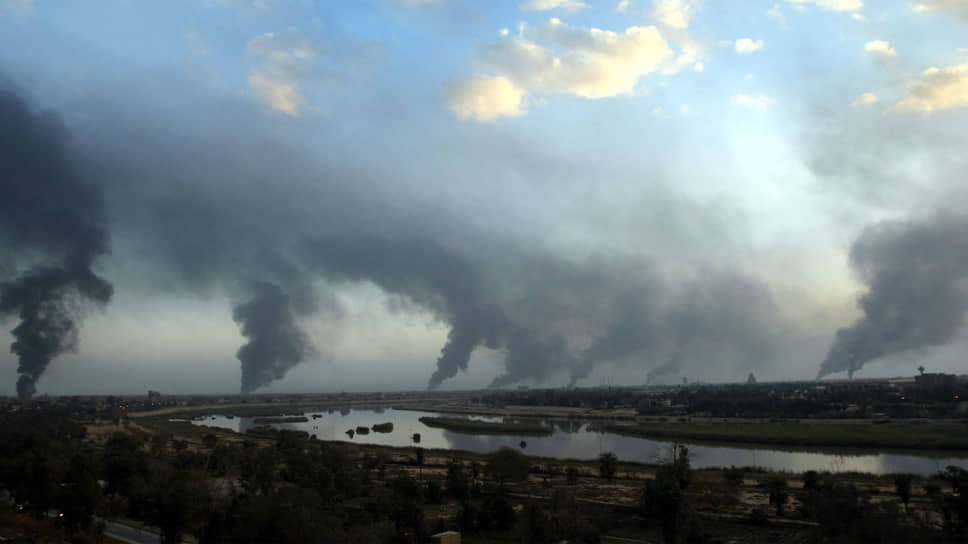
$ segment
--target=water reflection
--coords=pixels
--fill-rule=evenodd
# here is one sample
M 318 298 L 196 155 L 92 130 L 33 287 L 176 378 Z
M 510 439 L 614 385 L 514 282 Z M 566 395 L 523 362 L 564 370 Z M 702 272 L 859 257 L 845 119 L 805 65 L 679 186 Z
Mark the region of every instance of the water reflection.
M 556 430 L 552 435 L 545 437 L 509 435 L 471 435 L 426 426 L 418 421 L 421 416 L 462 417 L 453 415 L 390 409 L 383 410 L 342 408 L 338 411 L 308 413 L 309 422 L 277 424 L 272 427 L 305 431 L 319 439 L 401 447 L 412 446 L 414 434 L 420 433 L 420 446 L 425 448 L 458 449 L 484 453 L 507 447 L 521 450 L 522 441 L 526 442 L 528 455 L 559 458 L 592 459 L 607 451 L 613 452 L 622 460 L 654 463 L 670 458 L 673 443 L 590 431 L 586 424 L 575 420 L 561 420 L 544 422 Z M 968 469 L 968 458 L 936 458 L 924 456 L 885 453 L 857 455 L 688 444 L 694 467 L 757 466 L 769 469 L 799 472 L 810 470 L 839 472 L 852 471 L 882 474 L 896 472 L 931 474 L 951 464 Z M 255 426 L 254 418 L 232 418 L 221 416 L 207 416 L 193 420 L 195 424 L 225 428 L 241 433 Z M 393 432 L 347 435 L 347 430 L 389 422 L 394 424 Z M 502 421 L 500 417 L 474 416 L 468 418 L 490 421 Z

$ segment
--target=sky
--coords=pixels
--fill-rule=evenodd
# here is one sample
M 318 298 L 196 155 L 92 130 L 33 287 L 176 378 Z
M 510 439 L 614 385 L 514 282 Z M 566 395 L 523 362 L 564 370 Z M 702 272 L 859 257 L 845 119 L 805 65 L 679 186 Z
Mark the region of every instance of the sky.
M 620 385 L 659 383 L 772 380 L 912 375 L 920 364 L 930 371 L 967 372 L 968 259 L 968 0 L 794 0 L 733 2 L 706 0 L 360 0 L 351 2 L 258 0 L 177 0 L 172 2 L 0 0 L 0 202 L 0 345 L 0 395 L 51 394 L 295 392 Z

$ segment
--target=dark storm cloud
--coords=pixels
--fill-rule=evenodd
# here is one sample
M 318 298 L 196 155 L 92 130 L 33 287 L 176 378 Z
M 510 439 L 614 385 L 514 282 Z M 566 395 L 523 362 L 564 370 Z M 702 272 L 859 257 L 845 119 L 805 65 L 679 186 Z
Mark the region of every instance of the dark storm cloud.
M 851 326 L 839 329 L 819 372 L 819 376 L 846 371 L 850 377 L 866 363 L 886 356 L 943 345 L 952 341 L 963 322 L 968 301 L 968 220 L 962 215 L 940 214 L 926 221 L 885 222 L 867 229 L 851 248 L 850 263 L 867 289 L 858 302 L 864 316 Z
M 108 250 L 108 237 L 104 228 L 101 196 L 97 187 L 84 181 L 76 171 L 66 153 L 67 132 L 53 113 L 36 113 L 12 90 L 0 88 L 0 244 L 4 253 L 3 281 L 0 285 L 0 316 L 18 316 L 20 323 L 11 331 L 15 339 L 10 350 L 19 357 L 17 392 L 23 398 L 32 397 L 37 381 L 53 358 L 76 347 L 78 342 L 78 322 L 83 313 L 84 299 L 106 304 L 112 294 L 112 286 L 92 271 L 93 262 Z

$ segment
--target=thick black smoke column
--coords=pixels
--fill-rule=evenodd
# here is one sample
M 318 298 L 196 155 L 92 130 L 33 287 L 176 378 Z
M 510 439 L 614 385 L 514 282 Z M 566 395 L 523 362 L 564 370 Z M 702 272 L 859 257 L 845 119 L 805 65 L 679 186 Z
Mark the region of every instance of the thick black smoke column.
M 237 356 L 241 363 L 242 376 L 241 383 L 241 393 L 249 393 L 282 377 L 293 367 L 302 361 L 312 350 L 308 337 L 297 326 L 290 297 L 280 286 L 267 282 L 258 282 L 253 287 L 253 295 L 251 299 L 235 308 L 233 314 L 234 320 L 240 325 L 242 334 L 250 340 L 238 350 Z
M 838 331 L 818 374 L 818 378 L 836 372 L 846 371 L 850 377 L 867 362 L 889 355 L 945 344 L 952 340 L 962 323 L 968 306 L 968 219 L 962 216 L 940 215 L 927 222 L 886 222 L 866 231 L 852 246 L 849 262 L 869 289 L 858 301 L 864 315 L 851 326 Z
M 20 324 L 11 331 L 15 338 L 10 351 L 19 357 L 17 392 L 22 399 L 34 395 L 37 381 L 54 357 L 78 346 L 78 324 L 86 299 L 105 304 L 112 295 L 112 286 L 92 271 L 93 261 L 107 251 L 107 235 L 103 226 L 103 210 L 100 192 L 97 188 L 82 181 L 72 167 L 65 151 L 66 132 L 51 113 L 35 114 L 13 93 L 0 89 L 0 248 L 5 254 L 0 271 L 11 271 L 16 277 L 0 282 L 0 316 L 19 316 Z

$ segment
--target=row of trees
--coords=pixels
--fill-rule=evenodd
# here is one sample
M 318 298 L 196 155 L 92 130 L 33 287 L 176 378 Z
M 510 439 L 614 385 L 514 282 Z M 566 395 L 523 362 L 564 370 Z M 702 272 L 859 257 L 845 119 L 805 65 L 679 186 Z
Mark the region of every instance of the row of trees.
M 221 440 L 211 434 L 193 445 L 165 435 L 118 431 L 99 448 L 84 441 L 84 428 L 62 417 L 33 415 L 0 422 L 0 485 L 24 511 L 41 517 L 60 512 L 59 522 L 79 539 L 94 535 L 98 519 L 128 517 L 160 527 L 165 542 L 180 542 L 185 534 L 194 534 L 202 543 L 259 542 L 424 542 L 432 530 L 457 529 L 467 534 L 512 535 L 526 542 L 599 542 L 606 521 L 576 496 L 577 486 L 531 485 L 532 460 L 515 450 L 505 448 L 471 464 L 454 459 L 432 471 L 424 468 L 423 450 L 416 449 L 411 461 L 393 462 L 384 454 L 359 454 L 344 446 L 320 443 L 292 430 L 273 432 L 258 440 Z M 786 478 L 772 478 L 763 485 L 776 514 L 817 522 L 821 540 L 893 542 L 934 540 L 965 541 L 968 521 L 968 472 L 951 466 L 936 481 L 920 486 L 927 493 L 917 499 L 932 508 L 927 515 L 907 507 L 915 495 L 911 477 L 900 475 L 894 481 L 899 501 L 875 501 L 842 477 L 806 472 L 801 486 L 790 488 Z M 680 446 L 641 488 L 638 515 L 646 526 L 659 529 L 667 543 L 708 541 L 698 510 L 689 450 Z M 598 458 L 598 477 L 610 481 L 618 476 L 619 460 L 607 452 Z M 738 489 L 743 481 L 743 469 L 724 470 L 726 484 Z M 444 502 L 454 505 L 449 516 L 426 519 L 427 508 L 439 513 Z M 563 472 L 569 485 L 579 483 L 578 469 L 570 463 Z M 766 512 L 755 510 L 750 522 L 767 522 Z

